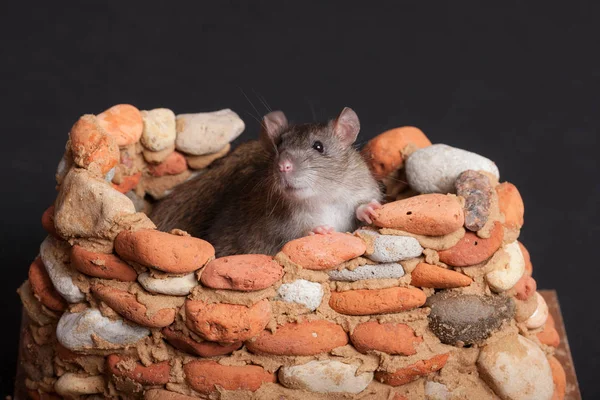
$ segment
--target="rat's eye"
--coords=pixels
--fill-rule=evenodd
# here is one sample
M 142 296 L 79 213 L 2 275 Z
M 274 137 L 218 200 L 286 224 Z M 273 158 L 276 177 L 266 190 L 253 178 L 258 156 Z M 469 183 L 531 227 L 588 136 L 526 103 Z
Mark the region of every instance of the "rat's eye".
M 315 141 L 312 146 L 313 148 L 314 149 L 318 151 L 319 153 L 323 153 L 324 149 L 323 143 L 319 141 Z

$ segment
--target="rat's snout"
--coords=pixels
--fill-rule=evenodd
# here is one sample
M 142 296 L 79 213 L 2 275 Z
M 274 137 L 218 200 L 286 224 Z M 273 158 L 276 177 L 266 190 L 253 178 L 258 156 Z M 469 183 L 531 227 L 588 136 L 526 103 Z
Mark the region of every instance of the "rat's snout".
M 278 164 L 279 170 L 279 171 L 283 173 L 287 173 L 291 172 L 294 168 L 293 163 L 288 159 L 281 159 Z

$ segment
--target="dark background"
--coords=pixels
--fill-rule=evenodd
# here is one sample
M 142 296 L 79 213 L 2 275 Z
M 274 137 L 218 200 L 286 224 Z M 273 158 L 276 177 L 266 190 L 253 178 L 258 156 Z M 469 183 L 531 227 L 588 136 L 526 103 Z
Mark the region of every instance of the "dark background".
M 417 125 L 433 140 L 480 153 L 497 162 L 503 179 L 516 183 L 526 203 L 526 223 L 521 238 L 530 251 L 539 288 L 557 288 L 584 398 L 597 398 L 600 313 L 596 310 L 599 272 L 597 258 L 599 222 L 597 207 L 600 197 L 597 159 L 600 118 L 598 2 L 461 2 L 338 2 L 325 4 L 281 1 L 235 4 L 216 0 L 185 3 L 164 1 L 161 6 L 126 2 L 34 3 L 20 1 L 2 9 L 0 18 L 1 84 L 2 233 L 1 330 L 4 340 L 0 349 L 0 395 L 11 394 L 19 334 L 20 302 L 14 290 L 21 284 L 44 236 L 39 217 L 55 198 L 53 175 L 71 126 L 83 113 L 98 113 L 116 103 L 131 103 L 142 109 L 169 107 L 177 113 L 207 111 L 230 107 L 248 124 L 242 139 L 257 137 L 256 112 L 242 92 L 246 93 L 261 115 L 266 110 L 257 97 L 263 96 L 273 109 L 283 109 L 292 121 L 333 118 L 345 105 L 354 108 L 362 121 L 361 142 L 391 127 Z

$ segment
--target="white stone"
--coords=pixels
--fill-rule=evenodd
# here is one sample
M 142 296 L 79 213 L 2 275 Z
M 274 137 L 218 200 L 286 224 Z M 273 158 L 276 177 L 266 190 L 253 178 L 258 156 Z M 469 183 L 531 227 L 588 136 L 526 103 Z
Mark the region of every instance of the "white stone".
M 553 395 L 554 387 L 551 369 L 545 354 L 535 343 L 519 335 L 505 337 L 484 347 L 480 353 L 477 362 L 481 377 L 489 384 L 499 397 L 506 400 L 550 400 Z
M 532 315 L 525 321 L 525 324 L 528 329 L 536 329 L 542 327 L 546 323 L 549 314 L 549 310 L 546 302 L 544 298 L 537 292 L 535 293 L 537 304 L 536 309 Z
M 176 118 L 174 113 L 169 109 L 163 108 L 159 108 L 148 111 L 141 111 L 144 126 L 141 138 L 141 142 L 146 149 L 153 151 L 161 151 L 173 145 L 176 138 Z
M 161 279 L 152 277 L 147 271 L 138 276 L 138 282 L 147 290 L 154 293 L 176 296 L 187 296 L 194 287 L 198 285 L 198 281 L 193 272 L 182 276 L 169 277 Z
M 203 155 L 217 152 L 240 135 L 243 131 L 245 127 L 244 123 L 235 112 L 229 109 L 205 113 L 187 114 L 181 114 L 177 116 L 177 131 L 176 146 L 179 151 L 193 155 Z
M 359 266 L 353 270 L 345 269 L 328 271 L 331 280 L 340 281 L 354 281 L 372 279 L 380 279 L 399 278 L 405 275 L 403 267 L 397 263 L 385 263 L 383 264 Z
M 425 384 L 425 392 L 426 400 L 449 400 L 451 397 L 451 393 L 448 389 L 446 385 L 437 382 L 431 381 L 427 381 Z
M 111 183 L 116 173 L 116 167 L 113 167 L 107 172 L 105 176 L 105 180 L 109 183 Z
M 421 256 L 423 249 L 416 238 L 406 236 L 382 235 L 374 231 L 366 230 L 360 230 L 356 233 L 360 235 L 367 235 L 372 237 L 373 243 L 373 253 L 366 256 L 371 260 L 382 263 L 391 263 Z
M 488 172 L 499 178 L 499 170 L 494 162 L 480 155 L 464 150 L 456 148 L 443 144 L 436 144 L 416 151 L 409 156 L 406 162 L 405 167 L 408 182 L 411 188 L 421 193 L 454 193 L 455 189 L 454 185 L 456 180 L 461 173 L 467 170 L 484 171 Z
M 525 260 L 517 241 L 515 241 L 503 246 L 504 251 L 508 252 L 508 263 L 503 265 L 501 264 L 491 271 L 486 274 L 486 279 L 489 285 L 494 291 L 499 292 L 505 291 L 511 289 L 521 278 L 525 271 Z
M 40 246 L 40 257 L 57 292 L 69 303 L 77 303 L 85 300 L 85 295 L 73 282 L 72 277 L 69 272 L 70 268 L 68 264 L 70 259 L 70 247 L 67 242 L 61 241 L 51 236 L 47 236 Z
M 325 393 L 360 393 L 370 384 L 373 378 L 373 372 L 365 372 L 357 376 L 356 373 L 358 367 L 333 360 L 324 360 L 322 361 L 312 361 L 306 364 L 287 367 L 282 367 L 279 372 L 279 382 L 284 386 L 293 389 L 304 389 L 312 392 Z
M 324 294 L 323 289 L 321 284 L 302 279 L 299 279 L 289 283 L 282 284 L 278 289 L 278 294 L 281 299 L 286 302 L 292 302 L 302 304 L 312 311 L 316 310 L 321 303 Z
M 91 395 L 104 392 L 105 386 L 105 379 L 103 375 L 88 376 L 76 374 L 77 373 L 67 372 L 60 377 L 55 383 L 54 388 L 57 394 L 67 398 L 78 398 L 83 395 Z
M 132 345 L 150 334 L 148 329 L 134 324 L 130 322 L 126 323 L 122 320 L 112 320 L 105 317 L 96 309 L 88 309 L 79 313 L 64 313 L 60 319 L 57 326 L 56 335 L 59 342 L 65 347 L 73 351 L 82 351 L 95 346 L 91 336 L 94 335 L 108 342 L 118 346 Z

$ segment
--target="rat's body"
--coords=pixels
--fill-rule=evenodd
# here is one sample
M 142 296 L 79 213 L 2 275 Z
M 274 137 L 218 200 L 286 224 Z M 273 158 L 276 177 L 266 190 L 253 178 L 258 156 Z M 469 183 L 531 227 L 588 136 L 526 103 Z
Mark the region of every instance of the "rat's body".
M 205 173 L 177 187 L 175 191 L 156 206 L 150 216 L 160 230 L 182 229 L 194 236 L 205 239 L 215 246 L 217 256 L 247 253 L 275 254 L 286 242 L 312 232 L 325 233 L 333 229 L 340 232 L 352 231 L 358 226 L 359 218 L 365 221 L 381 196 L 379 188 L 360 155 L 352 146 L 358 132 L 358 120 L 352 110 L 346 108 L 337 120 L 326 124 L 289 125 L 281 112 L 274 112 L 265 117 L 261 140 L 242 144 L 228 156 L 218 161 Z M 347 121 L 348 117 L 357 119 Z

